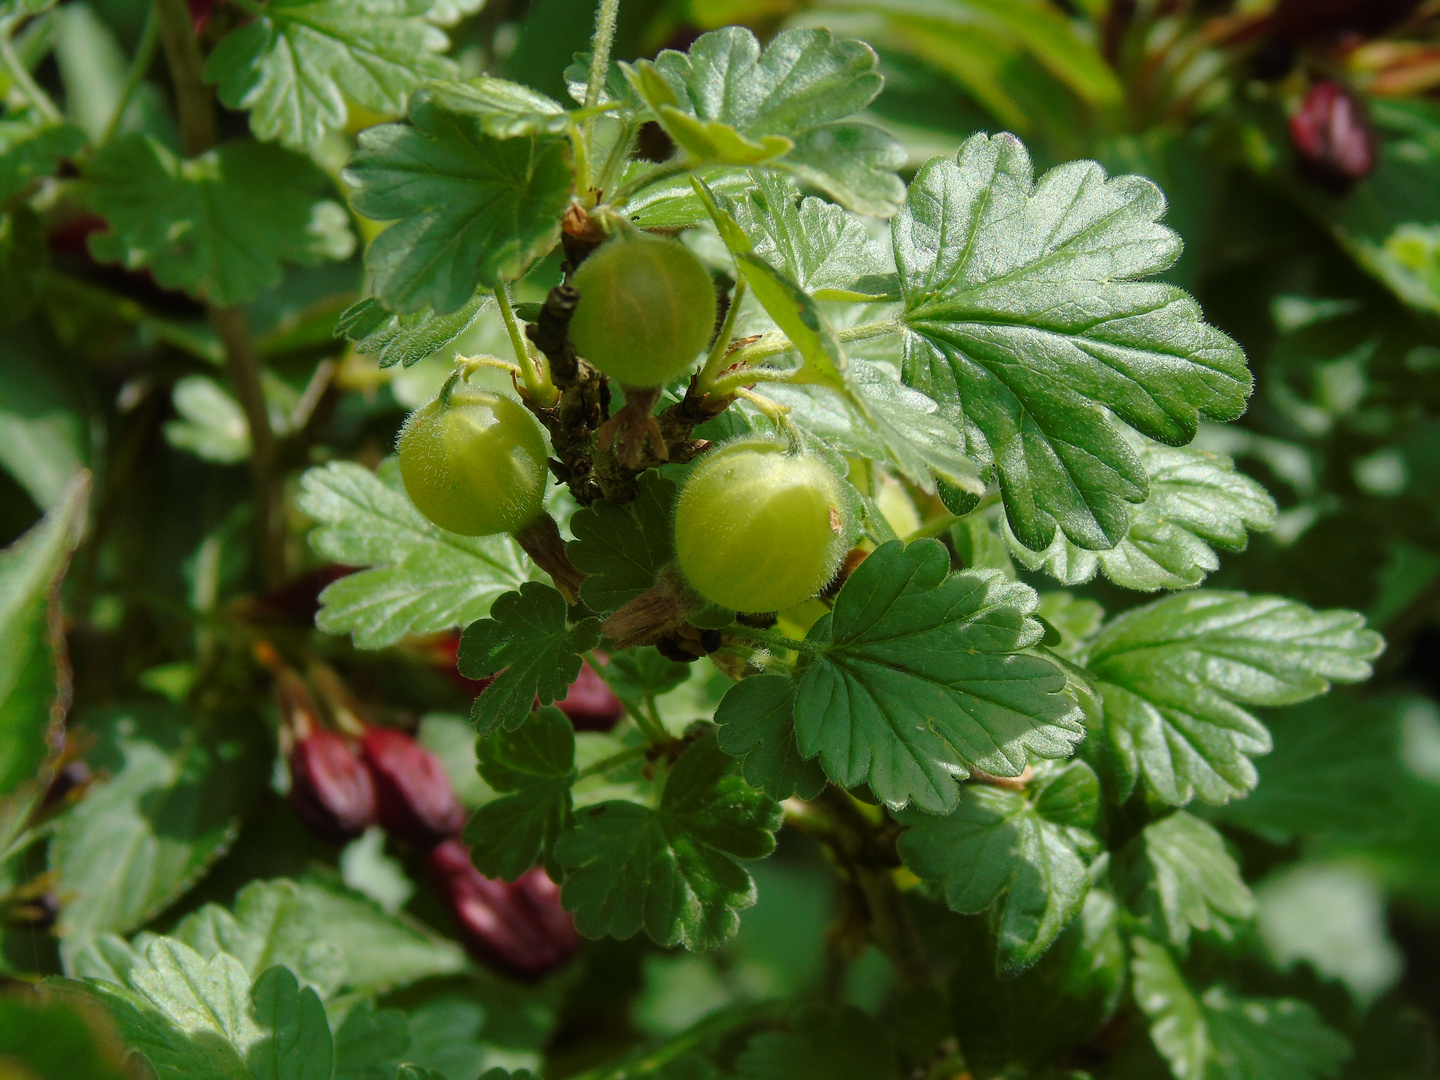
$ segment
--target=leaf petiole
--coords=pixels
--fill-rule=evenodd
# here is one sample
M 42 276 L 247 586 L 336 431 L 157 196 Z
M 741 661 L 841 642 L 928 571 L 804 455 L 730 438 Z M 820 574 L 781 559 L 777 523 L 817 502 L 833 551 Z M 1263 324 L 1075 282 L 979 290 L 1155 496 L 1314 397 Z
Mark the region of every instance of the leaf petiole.
M 17 20 L 12 17 L 0 21 L 0 64 L 28 102 L 49 123 L 60 123 L 64 117 L 49 95 L 36 83 L 28 69 L 14 49 L 11 31 Z
M 575 777 L 576 782 L 604 773 L 635 760 L 645 757 L 652 748 L 650 744 L 640 746 L 634 746 L 601 759 L 579 771 Z
M 495 286 L 494 293 L 501 316 L 504 322 L 519 365 L 518 369 L 525 383 L 527 395 L 544 408 L 552 406 L 559 397 L 548 375 L 548 371 L 542 371 L 529 351 L 528 343 L 521 329 L 506 292 L 505 285 Z

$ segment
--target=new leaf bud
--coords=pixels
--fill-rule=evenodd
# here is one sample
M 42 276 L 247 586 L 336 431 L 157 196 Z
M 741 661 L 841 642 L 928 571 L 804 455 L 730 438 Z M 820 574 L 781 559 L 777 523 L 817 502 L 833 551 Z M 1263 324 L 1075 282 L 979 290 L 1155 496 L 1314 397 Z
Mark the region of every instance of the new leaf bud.
M 297 813 L 316 834 L 334 843 L 345 843 L 360 836 L 376 819 L 376 795 L 370 774 L 348 740 L 340 734 L 316 727 L 296 741 L 289 756 L 291 779 L 290 801 Z
M 373 727 L 368 730 L 361 742 L 363 756 L 375 785 L 379 823 L 395 837 L 424 848 L 433 847 L 455 834 L 464 823 L 464 810 L 456 798 L 447 775 L 437 758 L 405 733 L 393 728 Z
M 453 838 L 434 849 L 428 858 L 433 883 L 459 924 L 461 940 L 476 959 L 500 968 L 520 979 L 536 979 L 569 961 L 579 949 L 580 939 L 569 914 L 560 905 L 560 889 L 539 866 L 531 869 L 513 883 L 486 878 L 471 864 L 468 845 Z

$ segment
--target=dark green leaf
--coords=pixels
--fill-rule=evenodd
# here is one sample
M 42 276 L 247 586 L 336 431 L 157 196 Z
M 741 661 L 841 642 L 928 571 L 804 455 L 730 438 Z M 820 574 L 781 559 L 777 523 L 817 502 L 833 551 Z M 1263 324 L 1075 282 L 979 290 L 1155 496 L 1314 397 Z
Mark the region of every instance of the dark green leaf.
M 395 1062 L 404 1058 L 411 1042 L 406 1014 L 394 1009 L 378 1009 L 367 999 L 358 1003 L 349 1011 L 334 1036 L 335 1060 L 334 1080 L 394 1080 Z
M 546 707 L 531 715 L 515 731 L 499 731 L 478 742 L 479 771 L 487 783 L 502 796 L 483 805 L 472 817 L 465 830 L 465 841 L 471 845 L 471 859 L 484 876 L 513 881 L 530 869 L 542 854 L 547 855 L 571 817 L 571 786 L 576 779 L 574 733 L 568 719 L 557 708 Z
M 1298 837 L 1364 843 L 1405 830 L 1404 789 L 1396 784 L 1399 721 L 1416 699 L 1366 701 L 1348 697 L 1330 696 L 1265 717 L 1275 748 L 1258 761 L 1259 784 L 1246 798 L 1231 800 L 1214 814 L 1223 822 L 1240 826 L 1277 844 L 1288 844 Z
M 943 814 L 957 805 L 961 795 L 957 783 L 973 766 L 995 775 L 1017 776 L 1033 757 L 1066 757 L 1083 734 L 1077 710 L 1066 696 L 1064 675 L 1049 661 L 1023 652 L 1043 637 L 1042 626 L 1031 617 L 1036 602 L 1034 592 L 994 571 L 949 572 L 949 553 L 937 542 L 923 539 L 908 546 L 893 540 L 873 552 L 848 579 L 829 614 L 819 619 L 806 637 L 808 661 L 798 692 L 794 713 L 798 746 L 806 758 L 818 755 L 828 777 L 850 788 L 866 782 L 882 802 L 897 808 L 913 802 L 920 809 Z
M 1276 521 L 1275 502 L 1258 483 L 1235 470 L 1231 458 L 1196 449 L 1168 447 L 1148 440 L 1131 439 L 1149 479 L 1149 497 L 1133 510 L 1129 530 L 1122 541 L 1109 551 L 1086 551 L 1059 533 L 1044 552 L 1031 552 L 1006 531 L 1015 557 L 1031 569 L 1043 569 L 1067 586 L 1088 582 L 1099 568 L 1115 584 L 1136 590 L 1180 589 L 1198 584 L 1220 565 L 1214 547 L 1235 551 L 1246 548 L 1248 531 L 1268 531 Z
M 626 71 L 635 90 L 650 106 L 663 127 L 695 163 L 764 164 L 784 170 L 860 213 L 892 215 L 904 195 L 895 171 L 904 163 L 904 153 L 894 138 L 867 124 L 844 120 L 868 105 L 882 89 L 875 52 L 860 41 L 836 38 L 827 28 L 781 30 L 763 50 L 749 29 L 729 27 L 700 36 L 685 54 L 666 49 L 653 62 L 640 61 Z
M 1324 1024 L 1310 1004 L 1292 999 L 1235 998 L 1220 987 L 1213 987 L 1201 998 L 1212 1049 L 1206 1080 L 1315 1080 L 1337 1076 L 1351 1052 L 1350 1041 Z
M 738 910 L 755 903 L 755 884 L 740 862 L 770 855 L 782 815 L 778 805 L 743 782 L 733 761 L 720 752 L 712 735 L 690 746 L 672 766 L 655 809 L 628 802 L 610 801 L 586 808 L 576 815 L 576 827 L 562 835 L 555 848 L 555 858 L 566 870 L 562 899 L 581 933 L 589 937 L 612 936 L 625 940 L 643 928 L 656 942 L 668 946 L 682 944 L 693 951 L 715 946 L 733 937 L 739 925 Z
M 86 145 L 86 136 L 81 129 L 71 124 L 38 125 L 7 123 L 0 127 L 0 203 L 23 191 L 35 180 L 51 176 L 61 160 L 78 154 Z
M 792 678 L 778 675 L 760 675 L 744 679 L 729 689 L 715 714 L 715 722 L 720 725 L 717 737 L 720 748 L 743 761 L 742 769 L 745 780 L 779 801 L 796 796 L 812 800 L 825 787 L 826 777 L 818 762 L 802 758 L 795 740 L 794 706 L 796 685 Z
M 88 473 L 71 480 L 56 507 L 37 525 L 0 554 L 0 796 L 8 795 L 22 782 L 38 772 L 50 754 L 64 716 L 61 682 L 64 643 L 60 621 L 58 584 L 81 537 L 90 488 Z
M 398 364 L 408 367 L 444 348 L 467 330 L 491 297 L 478 293 L 451 315 L 438 316 L 429 311 L 413 315 L 394 315 L 371 297 L 360 301 L 344 311 L 335 327 L 335 333 L 353 340 L 356 353 L 376 355 L 381 369 Z
M 1181 248 L 1178 236 L 1158 223 L 1165 201 L 1153 183 L 1135 176 L 1109 179 L 1094 161 L 1057 166 L 1035 184 L 1029 154 L 1012 135 L 975 135 L 964 144 L 956 161 L 934 159 L 918 173 L 892 233 L 911 337 L 905 379 L 962 418 L 971 457 L 997 472 L 1010 525 L 1021 542 L 1037 552 L 1049 546 L 1058 527 L 1076 544 L 1093 549 L 1114 547 L 1129 529 L 1129 504 L 1145 500 L 1149 486 L 1143 465 L 1104 409 L 1151 438 L 1178 445 L 1194 438 L 1198 417 L 1231 420 L 1242 411 L 1252 383 L 1241 350 L 1230 338 L 1205 324 L 1194 301 L 1174 286 L 1139 281 L 1173 263 Z
M 382 115 L 402 112 L 408 96 L 424 78 L 444 77 L 454 70 L 453 63 L 440 55 L 448 46 L 447 36 L 424 18 L 433 4 L 424 0 L 269 0 L 257 17 L 234 30 L 215 47 L 205 66 L 205 80 L 217 84 L 218 97 L 231 109 L 249 111 L 251 128 L 258 139 L 279 141 L 298 150 L 314 150 L 329 132 L 343 128 L 352 104 Z
M 615 694 L 623 700 L 640 701 L 647 697 L 660 697 L 688 680 L 693 670 L 691 665 L 671 660 L 662 655 L 652 646 L 624 650 L 612 655 L 602 667 L 603 678 Z
M 1192 930 L 1225 929 L 1225 919 L 1242 920 L 1254 917 L 1254 900 L 1220 834 L 1210 825 L 1181 810 L 1147 826 L 1133 844 L 1135 856 L 1142 861 L 1132 868 L 1130 907 L 1149 913 L 1156 935 L 1165 935 L 1174 946 L 1186 947 Z
M 881 1025 L 852 1006 L 835 1012 L 821 1006 L 811 1006 L 798 1013 L 791 1024 L 792 1033 L 764 1033 L 754 1036 L 736 1061 L 737 1080 L 899 1080 L 900 1074 L 894 1051 Z
M 950 984 L 951 1014 L 968 1064 L 977 1076 L 999 1076 L 1011 1068 L 1030 1069 L 1047 1062 L 1087 1039 L 1118 1007 L 1125 982 L 1127 954 L 1118 926 L 1117 903 L 1112 895 L 1097 886 L 1087 894 L 1081 913 L 1031 969 L 1005 978 L 988 973 L 996 945 L 980 920 L 966 920 L 961 952 L 946 952 L 957 971 Z
M 600 643 L 599 619 L 586 619 L 569 628 L 566 624 L 567 608 L 563 597 L 551 587 L 528 581 L 517 591 L 500 596 L 492 606 L 490 617 L 470 624 L 463 632 L 456 664 L 462 674 L 473 679 L 497 676 L 475 701 L 470 718 L 482 736 L 500 729 L 514 730 L 528 717 L 537 698 L 543 706 L 563 697 L 581 669 L 581 655 Z
M 255 981 L 251 994 L 257 1020 L 268 1034 L 249 1051 L 247 1061 L 257 1080 L 331 1080 L 334 1062 L 334 1045 L 324 1007 L 315 991 L 309 987 L 301 988 L 293 973 L 284 967 L 274 966 L 262 973 Z
M 322 592 L 317 627 L 331 634 L 351 633 L 358 647 L 378 650 L 410 634 L 430 633 L 463 625 L 488 614 L 496 598 L 524 582 L 531 571 L 521 550 L 509 536 L 465 537 L 439 529 L 419 514 L 405 493 L 393 461 L 382 465 L 378 475 L 352 462 L 335 462 L 305 472 L 296 506 L 320 525 L 310 535 L 311 546 L 321 555 L 342 564 L 375 568 L 337 580 Z
M 1283 705 L 1303 701 L 1326 691 L 1332 682 L 1366 679 L 1383 643 L 1356 612 L 1318 612 L 1283 598 L 1202 589 L 1168 597 L 1127 613 L 1107 624 L 1091 647 L 1085 665 L 1098 682 L 1103 702 L 1103 753 L 1123 796 L 1142 773 L 1158 796 L 1173 805 L 1184 805 L 1194 796 L 1218 804 L 1254 788 L 1257 774 L 1249 757 L 1271 749 L 1269 731 L 1242 705 Z
M 899 840 L 901 858 L 919 877 L 939 883 L 949 908 L 963 914 L 977 914 L 1000 902 L 994 921 L 998 939 L 996 971 L 1010 975 L 1034 964 L 1081 909 L 1090 885 L 1086 862 L 1099 850 L 1098 840 L 1084 829 L 1094 822 L 1099 803 L 1099 784 L 1090 768 L 1079 760 L 1041 772 L 1034 803 L 1019 792 L 973 783 L 965 786 L 958 808 L 943 819 L 912 811 L 901 818 L 910 827 Z
M 30 314 L 43 292 L 45 278 L 50 266 L 50 255 L 45 238 L 45 228 L 39 216 L 28 206 L 22 205 L 0 215 L 0 295 L 5 297 L 4 305 L 0 307 L 0 327 L 21 322 Z
M 499 140 L 485 134 L 478 118 L 446 111 L 421 95 L 411 101 L 408 123 L 385 124 L 360 134 L 358 151 L 343 174 L 352 187 L 356 211 L 377 220 L 395 222 L 372 243 L 366 255 L 376 295 L 392 312 L 411 313 L 430 307 L 438 314 L 449 314 L 467 303 L 481 285 L 492 286 L 521 276 L 532 261 L 547 252 L 559 238 L 560 216 L 573 191 L 574 173 L 566 140 L 536 136 Z
M 594 611 L 606 614 L 622 606 L 654 585 L 659 571 L 674 559 L 672 510 L 677 493 L 675 484 L 651 470 L 641 476 L 638 497 L 626 506 L 603 500 L 576 512 L 569 523 L 576 539 L 566 546 L 573 565 L 590 575 L 581 585 L 581 600 Z
M 89 168 L 88 205 L 108 221 L 110 231 L 91 236 L 90 251 L 101 262 L 120 262 L 128 269 L 149 269 L 159 283 L 223 305 L 246 301 L 281 280 L 283 263 L 306 263 L 349 256 L 354 243 L 343 208 L 324 197 L 328 186 L 325 176 L 305 158 L 276 147 L 246 141 L 227 144 L 190 160 L 181 160 L 152 137 L 136 134 L 110 141 L 96 155 Z

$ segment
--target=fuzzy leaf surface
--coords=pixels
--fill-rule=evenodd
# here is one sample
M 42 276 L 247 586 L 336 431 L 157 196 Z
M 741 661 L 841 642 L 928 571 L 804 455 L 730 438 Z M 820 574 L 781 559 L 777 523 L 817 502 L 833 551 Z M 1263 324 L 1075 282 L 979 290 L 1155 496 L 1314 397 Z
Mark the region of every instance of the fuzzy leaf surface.
M 380 368 L 387 368 L 398 364 L 408 367 L 440 350 L 462 335 L 474 321 L 490 298 L 483 294 L 478 294 L 452 314 L 440 316 L 428 311 L 412 315 L 394 315 L 371 297 L 360 301 L 343 311 L 334 332 L 353 340 L 355 351 L 364 355 L 376 355 Z
M 259 140 L 277 140 L 294 149 L 313 151 L 328 133 L 344 127 L 352 104 L 385 116 L 403 112 L 408 95 L 425 79 L 443 77 L 455 70 L 452 62 L 440 55 L 448 46 L 447 36 L 426 19 L 432 0 L 270 0 L 256 17 L 230 33 L 214 48 L 205 66 L 205 79 L 215 84 L 221 101 L 232 110 L 249 110 L 251 129 Z
M 949 908 L 963 914 L 977 914 L 999 904 L 992 919 L 998 939 L 996 973 L 1011 976 L 1035 964 L 1081 909 L 1090 886 L 1087 863 L 1099 850 L 1098 840 L 1086 830 L 1095 822 L 1100 802 L 1099 782 L 1090 767 L 1079 760 L 1042 772 L 1033 800 L 1023 793 L 975 783 L 965 785 L 958 808 L 944 818 L 909 811 L 902 819 L 911 826 L 899 839 L 901 858 L 918 876 L 939 883 Z
M 1231 458 L 1189 447 L 1170 447 L 1148 440 L 1131 439 L 1149 479 L 1149 496 L 1133 510 L 1128 533 L 1112 550 L 1086 551 L 1059 533 L 1044 552 L 1034 552 L 1019 543 L 1007 528 L 1012 555 L 1030 569 L 1043 569 L 1068 587 L 1090 581 L 1099 568 L 1111 582 L 1126 588 L 1147 591 L 1188 588 L 1198 584 L 1220 565 L 1215 548 L 1238 552 L 1246 547 L 1249 531 L 1267 531 L 1275 525 L 1276 504 L 1260 484 L 1235 469 Z
M 1130 524 L 1130 504 L 1144 502 L 1149 486 L 1143 465 L 1104 409 L 1153 439 L 1179 446 L 1194 437 L 1199 417 L 1226 421 L 1242 413 L 1252 383 L 1240 346 L 1204 322 L 1196 302 L 1174 286 L 1140 280 L 1170 266 L 1181 250 L 1178 235 L 1159 223 L 1166 202 L 1156 185 L 1136 175 L 1110 179 L 1094 161 L 1056 166 L 1035 183 L 1030 155 L 1013 135 L 971 136 L 954 160 L 934 159 L 918 172 L 892 232 L 908 330 L 905 380 L 950 409 L 965 428 L 968 453 L 998 477 L 1011 529 L 1026 547 L 1043 552 L 1059 529 L 1080 547 L 1106 550 L 1122 540 Z
M 906 159 L 900 144 L 876 126 L 845 119 L 869 105 L 883 87 L 875 52 L 861 41 L 840 38 L 822 28 L 782 30 L 762 50 L 753 33 L 742 27 L 727 27 L 700 36 L 685 54 L 665 49 L 652 64 L 642 60 L 626 71 L 636 92 L 650 105 L 661 125 L 697 164 L 726 163 L 780 168 L 858 212 L 882 216 L 893 214 L 903 197 L 903 186 L 894 172 Z
M 576 778 L 574 730 L 558 708 L 545 707 L 533 714 L 513 731 L 499 731 L 477 743 L 480 776 L 502 796 L 485 804 L 472 816 L 465 830 L 465 841 L 471 845 L 471 860 L 484 876 L 513 881 L 528 871 L 542 854 L 548 856 L 557 838 L 571 821 L 571 787 Z
M 1128 792 L 1141 774 L 1160 798 L 1177 807 L 1196 797 L 1218 805 L 1255 787 L 1256 771 L 1250 757 L 1271 750 L 1270 732 L 1245 706 L 1276 706 L 1297 703 L 1327 691 L 1332 683 L 1366 679 L 1384 642 L 1365 626 L 1363 617 L 1351 611 L 1315 611 L 1293 600 L 1203 589 L 1167 597 L 1124 614 L 1101 629 L 1084 664 L 1098 682 L 1102 704 L 1103 754 L 1121 792 Z
M 779 805 L 744 782 L 734 761 L 721 752 L 711 735 L 691 745 L 670 769 L 656 808 L 615 800 L 585 808 L 555 846 L 555 858 L 566 869 L 561 899 L 584 936 L 628 939 L 643 928 L 658 944 L 699 950 L 717 946 L 733 937 L 739 926 L 738 910 L 752 905 L 756 898 L 755 884 L 741 862 L 770 855 L 782 817 Z
M 329 182 L 307 159 L 278 147 L 245 141 L 226 144 L 190 160 L 180 159 L 151 136 L 136 134 L 113 139 L 98 151 L 89 168 L 88 207 L 106 219 L 111 229 L 90 236 L 89 249 L 97 260 L 151 271 L 160 285 L 223 305 L 246 301 L 280 281 L 285 263 L 313 263 L 323 259 L 348 257 L 355 245 L 344 209 L 326 197 Z
M 321 594 L 317 626 L 329 634 L 351 633 L 358 648 L 381 649 L 411 634 L 429 633 L 465 625 L 488 614 L 495 599 L 523 583 L 531 573 L 524 555 L 509 536 L 465 537 L 435 527 L 416 510 L 405 492 L 393 460 L 382 464 L 378 475 L 352 462 L 334 462 L 306 471 L 301 480 L 298 508 L 319 524 L 309 535 L 315 552 L 343 565 L 371 567 L 331 583 Z
M 462 674 L 473 679 L 497 676 L 475 701 L 470 719 L 483 736 L 502 728 L 513 731 L 524 722 L 537 698 L 543 706 L 563 697 L 580 672 L 582 654 L 600 644 L 599 619 L 588 618 L 572 627 L 566 626 L 567 605 L 558 591 L 536 582 L 528 582 L 515 591 L 496 599 L 489 618 L 472 623 L 463 632 L 456 665 Z
M 1064 695 L 1065 677 L 1050 661 L 1023 652 L 1040 641 L 1044 630 L 1032 616 L 1036 601 L 1034 592 L 994 571 L 949 572 L 949 552 L 935 540 L 920 540 L 908 546 L 893 540 L 872 553 L 848 579 L 835 600 L 833 611 L 816 622 L 806 637 L 809 661 L 799 684 L 794 712 L 798 746 L 805 759 L 816 757 L 832 781 L 851 787 L 867 782 L 878 798 L 896 809 L 910 804 L 932 813 L 949 813 L 960 801 L 959 781 L 973 766 L 995 775 L 1018 776 L 1032 757 L 1065 757 L 1083 734 L 1074 704 Z
M 545 135 L 501 140 L 487 135 L 478 117 L 447 111 L 421 93 L 411 100 L 408 123 L 383 124 L 360 134 L 357 152 L 344 172 L 357 211 L 376 220 L 396 222 L 372 242 L 366 256 L 377 298 L 395 313 L 413 313 L 428 306 L 441 316 L 462 308 L 482 285 L 491 286 L 520 277 L 533 260 L 546 253 L 559 238 L 560 218 L 574 187 L 574 173 L 566 141 Z

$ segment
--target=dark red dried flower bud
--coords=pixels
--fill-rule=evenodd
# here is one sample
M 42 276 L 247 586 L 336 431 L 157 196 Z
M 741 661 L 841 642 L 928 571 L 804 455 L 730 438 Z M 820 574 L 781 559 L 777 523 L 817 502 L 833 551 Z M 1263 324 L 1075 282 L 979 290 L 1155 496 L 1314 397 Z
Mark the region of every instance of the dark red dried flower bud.
M 1311 182 L 1339 194 L 1374 170 L 1377 154 L 1376 138 L 1363 104 L 1343 87 L 1332 81 L 1323 81 L 1312 86 L 1290 121 L 1291 140 L 1298 154 L 1300 170 Z
M 315 728 L 296 741 L 289 758 L 292 783 L 289 800 L 297 813 L 316 834 L 334 843 L 345 843 L 361 835 L 376 819 L 376 795 L 370 774 L 347 738 L 325 729 Z
M 512 883 L 486 878 L 470 863 L 469 847 L 453 838 L 432 851 L 429 862 L 433 882 L 459 925 L 461 939 L 474 957 L 522 979 L 535 979 L 567 963 L 578 950 L 581 941 L 569 914 L 561 908 L 559 887 L 537 866 Z
M 374 727 L 368 730 L 361 743 L 364 760 L 370 771 L 376 792 L 379 822 L 394 837 L 428 849 L 454 835 L 464 823 L 464 812 L 438 759 L 407 734 L 394 728 Z
M 570 720 L 577 730 L 588 731 L 609 731 L 625 714 L 625 708 L 598 673 L 585 661 L 577 678 L 570 686 L 565 697 L 555 703 Z

